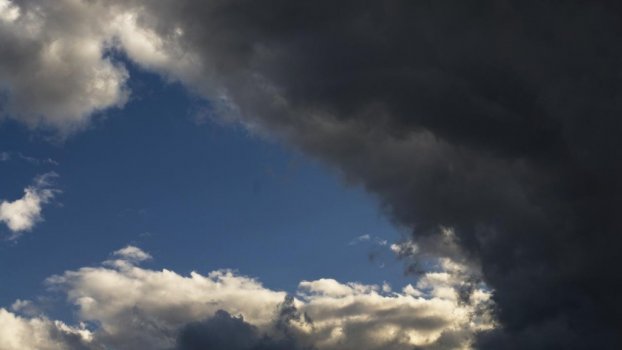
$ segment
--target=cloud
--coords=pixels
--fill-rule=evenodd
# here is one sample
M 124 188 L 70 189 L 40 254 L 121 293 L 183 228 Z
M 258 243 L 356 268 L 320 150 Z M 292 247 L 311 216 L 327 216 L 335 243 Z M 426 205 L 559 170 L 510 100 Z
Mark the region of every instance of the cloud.
M 257 328 L 244 321 L 242 317 L 234 317 L 222 310 L 218 310 L 213 317 L 199 322 L 193 322 L 183 327 L 177 339 L 177 350 L 199 350 L 203 349 L 220 350 L 291 350 L 304 349 L 296 343 L 295 339 L 287 338 L 276 339 L 270 336 L 262 335 L 258 332 Z
M 181 48 L 169 44 L 174 37 L 181 35 L 180 28 L 174 28 L 170 38 L 162 38 L 151 28 L 141 25 L 141 4 L 115 4 L 96 1 L 62 0 L 57 2 L 0 0 L 0 44 L 5 52 L 0 59 L 0 80 L 2 84 L 0 92 L 7 102 L 0 112 L 7 118 L 15 119 L 33 128 L 53 128 L 63 137 L 87 126 L 95 113 L 117 107 L 123 107 L 128 100 L 130 92 L 126 85 L 129 75 L 123 64 L 113 58 L 121 49 L 144 66 L 155 70 L 174 79 L 195 80 L 201 63 Z
M 182 83 L 209 100 L 216 116 L 241 123 L 257 133 L 275 135 L 336 168 L 349 180 L 376 194 L 396 223 L 412 230 L 412 238 L 422 251 L 455 257 L 455 250 L 439 243 L 445 228 L 452 228 L 465 259 L 482 267 L 482 276 L 495 291 L 497 315 L 504 328 L 482 337 L 481 348 L 562 348 L 567 349 L 622 348 L 620 333 L 622 302 L 617 293 L 622 277 L 607 272 L 618 263 L 622 167 L 620 83 L 617 73 L 622 56 L 619 46 L 619 8 L 615 4 L 550 2 L 489 1 L 473 6 L 462 1 L 436 2 L 398 1 L 390 2 L 330 1 L 296 4 L 286 0 L 259 2 L 245 0 L 223 1 L 23 1 L 12 3 L 0 2 L 0 78 L 8 86 L 9 116 L 32 125 L 49 125 L 64 131 L 86 123 L 93 111 L 124 104 L 128 92 L 123 88 L 128 73 L 104 53 L 113 46 L 140 66 Z
M 41 165 L 43 164 L 56 166 L 60 164 L 56 161 L 50 158 L 44 158 L 42 159 L 25 155 L 23 153 L 19 152 L 18 151 L 17 155 L 19 158 L 31 164 L 36 165 Z
M 0 162 L 4 162 L 9 161 L 15 159 L 19 159 L 29 163 L 36 166 L 41 165 L 51 165 L 56 166 L 60 164 L 52 158 L 38 158 L 26 155 L 20 152 L 14 152 L 2 151 L 0 154 Z
M 89 331 L 84 329 L 71 327 L 59 321 L 52 321 L 43 317 L 24 318 L 14 314 L 2 308 L 0 308 L 0 338 L 0 349 L 7 350 L 24 350 L 28 349 L 47 350 L 70 350 L 89 349 L 86 345 L 90 340 L 91 335 Z
M 371 236 L 368 234 L 363 234 L 365 235 L 361 235 L 355 238 L 348 243 L 348 245 L 355 245 L 362 242 L 366 242 L 371 240 Z
M 24 191 L 24 195 L 22 198 L 12 201 L 3 200 L 0 204 L 0 222 L 4 223 L 12 232 L 11 239 L 17 239 L 24 231 L 29 231 L 39 222 L 43 220 L 41 213 L 43 205 L 49 203 L 59 191 L 51 187 L 51 181 L 54 177 L 58 177 L 56 173 L 50 172 L 35 178 L 34 184 L 28 187 Z
M 356 245 L 360 243 L 370 242 L 374 244 L 375 245 L 381 246 L 385 246 L 389 243 L 388 242 L 387 240 L 380 237 L 374 236 L 369 235 L 371 234 L 366 234 L 358 236 L 349 242 L 348 245 Z
M 273 134 L 335 167 L 351 182 L 359 183 L 377 196 L 397 223 L 412 230 L 412 237 L 423 252 L 454 256 L 455 251 L 435 242 L 445 227 L 453 229 L 465 258 L 482 266 L 483 279 L 496 291 L 497 315 L 504 328 L 482 342 L 481 348 L 621 348 L 620 320 L 611 316 L 622 308 L 616 289 L 622 278 L 605 272 L 617 263 L 621 227 L 618 216 L 621 200 L 622 158 L 619 80 L 615 74 L 622 58 L 617 39 L 619 7 L 598 3 L 563 3 L 486 2 L 473 6 L 457 1 L 431 3 L 407 1 L 364 3 L 358 1 L 318 2 L 302 5 L 280 0 L 260 4 L 252 1 L 206 2 L 186 0 L 149 5 L 139 0 L 129 6 L 144 6 L 137 24 L 159 37 L 166 47 L 181 48 L 198 61 L 199 80 L 177 76 L 180 81 L 209 99 L 221 115 L 240 122 L 255 132 Z M 172 70 L 150 65 L 143 56 L 129 54 L 138 64 L 169 75 Z
M 13 2 L 9 0 L 0 0 L 0 45 L 5 49 L 0 61 L 0 78 L 3 92 L 8 98 L 3 112 L 6 117 L 21 121 L 32 127 L 41 126 L 53 127 L 65 134 L 84 127 L 94 112 L 117 106 L 122 106 L 129 96 L 125 85 L 128 75 L 126 70 L 103 54 L 110 46 L 105 42 L 110 36 L 106 33 L 110 29 L 108 11 L 92 2 L 65 0 L 58 2 Z M 98 6 L 100 11 L 97 17 Z
M 414 285 L 407 285 L 402 292 L 393 292 L 385 286 L 344 283 L 329 279 L 301 282 L 296 294 L 290 297 L 284 292 L 269 289 L 256 280 L 227 270 L 214 271 L 206 275 L 193 272 L 187 277 L 168 270 L 152 270 L 139 267 L 136 256 L 145 257 L 149 255 L 135 246 L 128 246 L 112 254 L 122 263 L 110 264 L 108 260 L 98 267 L 85 267 L 50 277 L 46 282 L 50 289 L 66 295 L 68 302 L 75 306 L 80 323 L 77 327 L 49 320 L 39 313 L 24 312 L 22 317 L 0 308 L 0 319 L 4 318 L 7 325 L 3 330 L 12 337 L 0 337 L 0 349 L 100 349 L 104 348 L 127 349 L 246 349 L 250 350 L 303 349 L 333 350 L 348 349 L 412 349 L 415 345 L 422 349 L 469 349 L 477 331 L 494 327 L 490 317 L 478 309 L 489 303 L 490 293 L 483 289 L 474 290 L 470 303 L 461 303 L 455 289 L 459 283 L 459 276 L 448 270 L 425 275 Z M 19 301 L 14 304 L 14 311 L 21 312 L 33 308 L 32 302 Z

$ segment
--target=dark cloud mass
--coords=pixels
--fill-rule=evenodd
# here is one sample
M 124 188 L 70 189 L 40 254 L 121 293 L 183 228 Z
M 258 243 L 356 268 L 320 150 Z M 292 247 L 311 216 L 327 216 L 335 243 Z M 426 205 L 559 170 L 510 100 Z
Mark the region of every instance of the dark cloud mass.
M 162 49 L 185 53 L 195 64 L 192 73 L 149 61 L 128 49 L 130 59 L 182 82 L 209 98 L 217 112 L 236 118 L 255 130 L 272 132 L 340 170 L 349 179 L 377 194 L 398 224 L 412 228 L 414 240 L 422 242 L 439 234 L 439 227 L 453 227 L 459 244 L 469 259 L 481 265 L 485 281 L 494 289 L 500 329 L 479 335 L 479 349 L 622 349 L 622 302 L 619 296 L 622 276 L 618 271 L 622 200 L 622 159 L 621 10 L 617 3 L 593 1 L 337 1 L 185 1 L 118 1 L 116 6 L 139 13 L 136 24 L 160 35 Z M 240 320 L 218 316 L 238 328 Z
M 485 279 L 494 289 L 502 329 L 481 336 L 479 349 L 621 349 L 622 305 L 618 294 L 622 279 L 617 271 L 620 232 L 622 149 L 620 134 L 622 126 L 620 8 L 605 2 L 443 1 L 321 1 L 307 2 L 277 1 L 178 1 L 149 4 L 144 16 L 145 25 L 157 29 L 164 38 L 176 25 L 185 29 L 182 44 L 201 58 L 206 79 L 193 87 L 215 99 L 224 96 L 240 119 L 278 134 L 341 170 L 347 176 L 378 195 L 399 224 L 412 227 L 414 240 L 437 233 L 440 225 L 452 227 L 468 256 L 481 264 Z
M 240 350 L 247 350 L 256 349 L 261 339 L 256 329 L 241 318 L 233 317 L 225 311 L 219 309 L 213 317 L 204 321 L 192 323 L 185 326 L 180 332 L 177 342 L 177 348 L 180 350 L 223 349 Z
M 181 330 L 177 339 L 177 350 L 294 350 L 301 349 L 313 350 L 310 348 L 304 348 L 297 344 L 295 338 L 286 336 L 277 338 L 266 335 L 262 335 L 255 327 L 245 321 L 240 317 L 235 317 L 223 310 L 218 310 L 213 317 L 200 322 L 194 322 L 187 325 Z

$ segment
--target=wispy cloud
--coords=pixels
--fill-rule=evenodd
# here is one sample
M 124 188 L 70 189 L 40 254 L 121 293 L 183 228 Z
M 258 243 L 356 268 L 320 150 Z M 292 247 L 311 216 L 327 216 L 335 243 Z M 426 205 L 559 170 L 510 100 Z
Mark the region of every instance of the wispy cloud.
M 1 151 L 0 154 L 0 162 L 4 162 L 12 160 L 21 160 L 29 163 L 33 165 L 51 165 L 56 166 L 60 164 L 57 161 L 49 157 L 45 158 L 39 158 L 27 155 L 21 152 Z
M 30 156 L 28 156 L 20 152 L 17 152 L 17 156 L 21 159 L 25 161 L 34 165 L 41 165 L 45 164 L 50 165 L 55 165 L 53 166 L 59 165 L 59 163 L 53 159 L 49 158 L 38 158 Z
M 360 243 L 368 242 L 377 245 L 381 246 L 385 246 L 389 243 L 388 242 L 387 240 L 377 236 L 373 236 L 369 234 L 366 234 L 358 236 L 349 242 L 348 245 L 356 245 Z

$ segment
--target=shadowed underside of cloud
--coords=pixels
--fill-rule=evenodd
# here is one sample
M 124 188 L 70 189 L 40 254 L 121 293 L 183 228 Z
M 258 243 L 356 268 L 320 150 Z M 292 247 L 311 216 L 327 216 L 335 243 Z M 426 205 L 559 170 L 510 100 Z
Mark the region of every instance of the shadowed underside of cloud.
M 233 317 L 225 311 L 219 309 L 213 317 L 203 321 L 190 323 L 181 330 L 177 340 L 177 350 L 202 350 L 206 349 L 217 350 L 296 350 L 301 348 L 293 338 L 274 339 L 268 336 L 261 336 L 255 327 L 247 323 L 240 317 Z
M 215 114 L 237 121 L 260 133 L 271 133 L 328 162 L 350 179 L 377 193 L 397 223 L 412 228 L 420 249 L 456 258 L 455 250 L 438 243 L 443 227 L 453 228 L 463 258 L 481 266 L 484 280 L 494 288 L 498 318 L 503 328 L 482 335 L 479 349 L 622 349 L 620 333 L 622 306 L 618 291 L 622 275 L 610 272 L 618 263 L 621 225 L 618 217 L 622 207 L 622 118 L 620 63 L 622 59 L 620 9 L 617 3 L 583 2 L 486 1 L 473 4 L 460 1 L 339 1 L 294 2 L 285 0 L 258 1 L 71 1 L 1 1 L 0 12 L 0 79 L 7 85 L 8 115 L 33 125 L 52 125 L 65 131 L 86 120 L 92 111 L 124 104 L 126 71 L 104 55 L 108 49 L 120 49 L 141 66 L 181 82 L 211 101 Z
M 149 255 L 136 247 L 129 246 L 114 253 L 111 259 L 96 267 L 86 267 L 51 277 L 46 281 L 51 289 L 65 294 L 69 302 L 77 307 L 77 316 L 82 323 L 76 327 L 50 320 L 41 314 L 25 313 L 21 316 L 0 308 L 0 350 L 43 349 L 116 349 L 193 350 L 197 349 L 260 350 L 303 350 L 379 349 L 409 350 L 416 346 L 422 349 L 469 349 L 477 331 L 491 328 L 493 324 L 487 311 L 490 293 L 482 287 L 473 289 L 467 302 L 460 298 L 458 290 L 463 283 L 460 264 L 443 263 L 437 271 L 424 275 L 416 285 L 408 285 L 400 292 L 392 292 L 374 285 L 343 283 L 330 279 L 301 282 L 296 296 L 287 296 L 284 292 L 269 290 L 256 280 L 225 270 L 215 271 L 205 276 L 194 272 L 189 277 L 167 270 L 158 271 L 138 267 L 139 262 L 149 259 Z M 13 307 L 20 314 L 24 306 L 33 303 L 19 300 Z

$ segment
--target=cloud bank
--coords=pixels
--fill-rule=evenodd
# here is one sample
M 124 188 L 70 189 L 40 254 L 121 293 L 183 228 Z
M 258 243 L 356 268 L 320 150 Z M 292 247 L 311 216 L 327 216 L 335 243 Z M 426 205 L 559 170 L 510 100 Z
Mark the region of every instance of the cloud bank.
M 487 1 L 472 5 L 461 1 L 398 1 L 363 3 L 359 1 L 320 1 L 301 3 L 284 0 L 256 1 L 90 1 L 68 0 L 49 2 L 30 0 L 10 2 L 3 0 L 0 4 L 0 78 L 7 87 L 8 116 L 32 125 L 50 125 L 65 131 L 87 122 L 92 112 L 125 103 L 127 72 L 105 52 L 119 49 L 140 66 L 181 82 L 210 101 L 215 114 L 240 122 L 256 132 L 273 134 L 334 166 L 348 178 L 377 194 L 397 223 L 411 228 L 420 248 L 453 257 L 454 252 L 441 244 L 442 227 L 453 228 L 461 251 L 472 262 L 481 265 L 484 279 L 493 289 L 501 328 L 480 336 L 480 349 L 620 349 L 622 303 L 617 292 L 622 276 L 608 272 L 618 264 L 621 224 L 618 218 L 622 204 L 622 165 L 620 83 L 619 5 L 596 2 L 557 2 Z
M 76 326 L 48 319 L 42 315 L 19 315 L 0 308 L 0 350 L 43 349 L 207 349 L 273 349 L 397 349 L 470 349 L 476 331 L 494 326 L 486 311 L 491 292 L 481 288 L 473 291 L 469 302 L 460 301 L 457 290 L 461 282 L 457 269 L 459 265 L 444 264 L 438 271 L 425 274 L 416 285 L 408 285 L 397 293 L 378 286 L 355 283 L 341 283 L 332 279 L 302 281 L 295 296 L 269 289 L 256 280 L 228 270 L 218 270 L 205 275 L 193 272 L 187 277 L 169 270 L 152 270 L 138 266 L 149 255 L 136 247 L 129 246 L 114 253 L 111 259 L 96 267 L 85 267 L 50 277 L 46 283 L 50 289 L 65 294 L 68 302 L 76 307 L 80 324 Z

